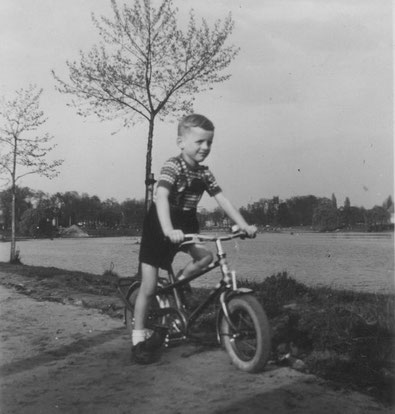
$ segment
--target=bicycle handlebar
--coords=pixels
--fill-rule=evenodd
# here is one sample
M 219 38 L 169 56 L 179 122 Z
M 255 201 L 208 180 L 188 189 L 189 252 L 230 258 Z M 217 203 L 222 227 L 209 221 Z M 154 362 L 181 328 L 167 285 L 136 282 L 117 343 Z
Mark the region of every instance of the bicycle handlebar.
M 200 242 L 205 241 L 210 241 L 215 242 L 219 240 L 220 241 L 225 241 L 233 239 L 238 238 L 244 239 L 248 237 L 246 233 L 242 231 L 238 231 L 237 233 L 231 234 L 224 236 L 213 236 L 198 234 L 186 234 L 184 235 L 185 239 L 184 240 L 181 244 L 187 244 Z

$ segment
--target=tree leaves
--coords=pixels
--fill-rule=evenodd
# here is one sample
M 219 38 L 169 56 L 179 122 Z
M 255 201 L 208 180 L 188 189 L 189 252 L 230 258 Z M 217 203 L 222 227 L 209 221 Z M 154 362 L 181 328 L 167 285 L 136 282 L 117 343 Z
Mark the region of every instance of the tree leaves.
M 132 6 L 119 7 L 116 1 L 112 0 L 113 18 L 91 16 L 102 40 L 101 45 L 95 45 L 86 53 L 81 52 L 79 62 L 67 62 L 70 76 L 68 81 L 63 81 L 54 73 L 58 91 L 79 97 L 74 103 L 82 115 L 94 115 L 108 119 L 120 117 L 128 119 L 130 111 L 135 111 L 143 118 L 150 120 L 162 111 L 162 116 L 172 115 L 176 116 L 186 108 L 190 109 L 193 104 L 194 95 L 211 87 L 212 84 L 225 81 L 231 75 L 222 73 L 238 53 L 238 49 L 232 45 L 226 47 L 226 42 L 232 31 L 234 24 L 230 15 L 223 21 L 217 20 L 212 29 L 203 18 L 200 27 L 191 11 L 187 28 L 184 33 L 177 27 L 176 11 L 171 0 L 163 0 L 157 9 L 153 8 L 150 0 L 135 0 Z
M 12 99 L 7 100 L 3 97 L 0 103 L 0 171 L 8 175 L 13 186 L 21 177 L 31 174 L 39 174 L 51 178 L 55 177 L 58 173 L 57 168 L 62 164 L 63 160 L 57 160 L 50 162 L 44 160 L 48 153 L 54 149 L 56 145 L 50 144 L 53 137 L 47 133 L 40 135 L 33 134 L 47 121 L 42 110 L 41 111 L 39 101 L 43 91 L 35 85 L 30 85 L 26 88 L 22 88 L 16 91 Z
M 212 89 L 213 85 L 229 79 L 230 74 L 224 72 L 240 49 L 226 43 L 233 30 L 234 23 L 230 14 L 223 21 L 217 20 L 211 29 L 205 19 L 198 25 L 192 10 L 185 32 L 178 28 L 177 19 L 177 11 L 171 0 L 162 0 L 158 8 L 154 8 L 151 0 L 136 0 L 129 6 L 119 7 L 116 0 L 111 0 L 113 14 L 112 18 L 91 16 L 101 38 L 100 44 L 94 46 L 87 52 L 80 52 L 80 61 L 66 62 L 69 72 L 69 79 L 63 80 L 52 71 L 58 91 L 76 97 L 71 102 L 81 116 L 96 115 L 100 120 L 122 119 L 125 126 L 129 126 L 140 120 L 149 122 L 146 161 L 146 182 L 151 172 L 152 146 L 154 123 L 157 116 L 162 120 L 168 117 L 175 118 L 192 112 L 195 96 L 200 92 Z

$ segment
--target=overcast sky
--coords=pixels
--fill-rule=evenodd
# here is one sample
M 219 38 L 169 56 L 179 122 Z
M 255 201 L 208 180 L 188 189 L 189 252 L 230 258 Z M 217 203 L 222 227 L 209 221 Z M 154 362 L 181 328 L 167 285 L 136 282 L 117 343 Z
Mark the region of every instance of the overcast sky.
M 176 0 L 181 23 L 191 7 L 198 17 L 205 17 L 211 22 L 224 17 L 231 11 L 236 24 L 231 41 L 242 49 L 229 68 L 230 80 L 197 97 L 195 112 L 203 113 L 213 120 L 216 130 L 212 152 L 206 161 L 216 176 L 226 195 L 239 207 L 260 199 L 278 196 L 282 199 L 310 194 L 329 197 L 334 193 L 340 206 L 348 195 L 352 205 L 370 208 L 393 195 L 393 123 L 392 0 Z M 50 193 L 73 190 L 99 196 L 102 200 L 113 197 L 119 201 L 144 197 L 144 172 L 147 125 L 142 123 L 128 129 L 122 129 L 120 121 L 100 122 L 95 118 L 82 119 L 66 104 L 69 98 L 55 91 L 51 68 L 61 76 L 67 75 L 65 61 L 77 58 L 79 50 L 87 50 L 101 39 L 91 21 L 91 13 L 111 16 L 110 0 L 0 0 L 0 94 L 10 96 L 14 90 L 34 83 L 45 89 L 40 103 L 49 119 L 44 129 L 54 135 L 57 146 L 53 157 L 65 159 L 60 176 L 52 181 L 35 176 L 26 177 L 21 184 Z M 176 145 L 176 125 L 172 123 L 156 123 L 152 171 L 157 175 L 162 164 L 167 158 L 178 153 Z M 202 204 L 210 208 L 215 205 L 206 197 Z

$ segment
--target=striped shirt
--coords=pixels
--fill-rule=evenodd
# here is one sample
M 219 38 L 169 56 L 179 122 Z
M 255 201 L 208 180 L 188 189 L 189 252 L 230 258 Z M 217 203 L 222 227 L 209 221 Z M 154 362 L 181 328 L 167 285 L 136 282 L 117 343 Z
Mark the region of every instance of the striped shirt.
M 186 210 L 196 209 L 199 202 L 205 190 L 210 196 L 214 196 L 222 191 L 208 167 L 199 165 L 196 167 L 189 166 L 184 160 L 180 154 L 179 156 L 170 158 L 162 167 L 158 181 L 158 187 L 162 186 L 166 188 L 170 191 L 169 198 L 169 202 L 171 206 Z

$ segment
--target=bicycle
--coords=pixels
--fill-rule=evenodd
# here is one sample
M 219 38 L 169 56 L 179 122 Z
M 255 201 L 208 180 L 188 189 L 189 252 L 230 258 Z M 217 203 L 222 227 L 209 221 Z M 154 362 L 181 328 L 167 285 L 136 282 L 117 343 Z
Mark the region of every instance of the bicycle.
M 159 277 L 155 299 L 151 304 L 147 320 L 147 328 L 164 327 L 168 328 L 165 340 L 165 347 L 194 337 L 190 329 L 211 303 L 219 304 L 216 317 L 216 332 L 217 340 L 227 351 L 233 364 L 242 371 L 251 372 L 258 372 L 264 369 L 270 355 L 271 343 L 270 326 L 265 312 L 262 306 L 254 295 L 253 290 L 237 286 L 237 280 L 235 270 L 230 272 L 222 242 L 238 238 L 243 239 L 247 236 L 239 230 L 231 234 L 224 236 L 216 236 L 196 234 L 187 234 L 179 247 L 183 246 L 189 243 L 214 242 L 217 250 L 217 260 L 213 262 L 203 271 L 198 274 L 181 280 L 177 280 L 171 265 L 168 271 L 168 278 Z M 193 280 L 219 267 L 221 271 L 221 279 L 214 289 L 209 293 L 207 298 L 190 311 L 185 304 L 182 288 Z M 130 280 L 119 279 L 118 290 L 125 305 L 125 321 L 127 328 L 131 333 L 134 321 L 134 307 L 141 281 L 135 280 L 130 286 Z

